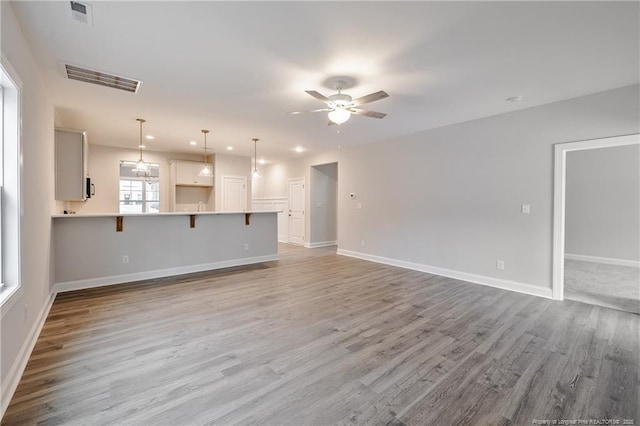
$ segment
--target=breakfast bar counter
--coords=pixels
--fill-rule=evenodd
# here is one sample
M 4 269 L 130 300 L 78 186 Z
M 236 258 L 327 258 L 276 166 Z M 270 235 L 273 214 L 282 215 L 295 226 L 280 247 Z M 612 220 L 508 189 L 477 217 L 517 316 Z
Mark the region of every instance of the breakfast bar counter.
M 53 215 L 53 252 L 55 256 L 55 290 L 66 291 L 223 268 L 277 260 L 277 211 L 254 211 L 248 212 L 188 212 L 145 214 L 67 214 Z

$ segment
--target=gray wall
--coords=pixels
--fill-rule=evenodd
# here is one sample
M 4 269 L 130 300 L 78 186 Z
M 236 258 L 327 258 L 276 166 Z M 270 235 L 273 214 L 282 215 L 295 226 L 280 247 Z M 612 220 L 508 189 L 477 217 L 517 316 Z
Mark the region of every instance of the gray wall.
M 124 216 L 123 221 L 123 232 L 115 232 L 115 217 L 103 216 L 98 217 L 75 215 L 54 218 L 55 283 L 74 287 L 73 282 L 89 280 L 89 285 L 132 281 L 138 279 L 210 269 L 220 267 L 214 264 L 247 264 L 250 259 L 266 256 L 277 256 L 276 213 L 256 213 L 251 216 L 249 226 L 245 226 L 245 214 L 201 214 L 196 216 L 195 228 L 189 227 L 189 215 L 152 215 Z M 123 256 L 128 256 L 129 263 L 123 263 Z M 88 283 L 79 283 L 80 288 Z
M 342 149 L 271 166 L 265 171 L 264 196 L 286 196 L 286 179 L 302 173 L 309 179 L 309 166 L 337 161 L 339 166 L 338 201 L 338 242 L 341 249 L 494 278 L 504 279 L 551 289 L 552 271 L 553 144 L 635 133 L 639 132 L 639 85 L 634 85 L 609 91 L 418 133 L 376 143 Z M 531 204 L 531 215 L 520 214 L 520 204 Z M 500 271 L 495 268 L 497 258 L 505 261 L 506 270 Z M 354 201 L 347 197 L 352 191 L 358 196 Z M 357 202 L 362 203 L 362 209 L 356 209 Z
M 640 261 L 640 146 L 634 145 L 571 152 L 567 153 L 566 174 L 566 221 L 565 252 L 568 254 Z
M 337 241 L 337 194 L 338 166 L 336 162 L 331 164 L 319 165 L 311 167 L 310 174 L 310 183 L 308 186 L 310 194 L 310 234 L 309 243 L 313 244 L 317 243 Z
M 0 5 L 1 23 L 1 51 L 22 81 L 21 103 L 22 119 L 22 143 L 23 163 L 21 187 L 22 194 L 21 251 L 22 261 L 21 266 L 23 294 L 10 309 L 3 309 L 0 327 L 0 379 L 2 402 L 6 403 L 6 388 L 15 377 L 10 377 L 9 372 L 14 373 L 19 353 L 28 347 L 28 340 L 50 296 L 52 279 L 51 270 L 51 213 L 55 208 L 53 184 L 54 109 L 29 47 L 21 31 L 10 3 L 2 1 Z

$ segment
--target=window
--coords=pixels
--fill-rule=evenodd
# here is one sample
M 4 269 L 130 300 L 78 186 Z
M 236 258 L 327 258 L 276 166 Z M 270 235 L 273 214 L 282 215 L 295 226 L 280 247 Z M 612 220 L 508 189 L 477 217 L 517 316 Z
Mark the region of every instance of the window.
M 21 83 L 17 75 L 3 55 L 0 59 L 0 303 L 3 315 L 19 297 L 22 293 L 20 282 L 21 263 L 20 248 L 20 234 L 21 230 L 20 217 L 20 134 L 20 91 Z
M 159 164 L 148 163 L 149 171 L 148 176 L 139 176 L 132 170 L 135 166 L 135 162 L 125 161 L 120 161 L 120 168 L 119 195 L 119 209 L 120 213 L 160 213 L 159 180 Z

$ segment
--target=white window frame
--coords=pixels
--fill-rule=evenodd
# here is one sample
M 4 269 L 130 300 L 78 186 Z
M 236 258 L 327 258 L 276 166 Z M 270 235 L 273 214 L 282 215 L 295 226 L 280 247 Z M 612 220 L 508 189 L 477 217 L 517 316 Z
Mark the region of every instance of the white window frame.
M 0 210 L 0 249 L 1 277 L 2 285 L 0 289 L 0 316 L 4 316 L 23 294 L 21 275 L 21 218 L 23 214 L 22 195 L 21 190 L 22 160 L 21 125 L 22 121 L 21 104 L 22 82 L 4 55 L 0 55 L 0 85 L 2 89 L 0 93 L 3 106 L 0 111 L 1 129 L 0 160 L 3 166 L 0 170 Z
M 120 211 L 122 202 L 131 201 L 136 201 L 142 203 L 142 213 L 147 214 L 153 214 L 156 212 L 148 212 L 148 204 L 156 202 L 159 204 L 160 203 L 161 193 L 160 188 L 158 188 L 158 200 L 146 200 L 147 195 L 146 186 L 144 183 L 151 180 L 158 183 L 159 186 L 160 179 L 159 175 L 156 177 L 146 177 L 142 176 L 138 177 L 130 176 L 124 176 L 120 175 L 118 183 L 118 200 L 119 212 L 122 213 L 124 212 Z M 126 200 L 120 199 L 120 183 L 123 181 L 139 181 L 143 182 L 142 200 Z M 156 163 L 147 163 L 151 166 L 158 169 L 158 175 L 160 170 L 160 165 Z M 121 163 L 130 163 L 123 160 Z

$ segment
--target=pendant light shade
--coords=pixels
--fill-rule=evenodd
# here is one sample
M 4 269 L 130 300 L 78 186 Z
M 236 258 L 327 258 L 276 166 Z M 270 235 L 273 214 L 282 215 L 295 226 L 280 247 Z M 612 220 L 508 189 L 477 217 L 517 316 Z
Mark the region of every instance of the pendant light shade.
M 257 143 L 259 139 L 257 138 L 253 138 L 254 146 L 254 169 L 252 173 L 252 177 L 255 178 L 259 177 L 259 173 L 257 169 Z
M 143 142 L 142 144 L 143 124 L 147 121 L 143 119 L 139 118 L 135 120 L 139 122 L 140 135 L 139 133 L 139 151 L 140 155 L 138 160 L 133 170 L 137 175 L 145 175 L 149 173 L 149 166 L 143 161 L 142 152 Z
M 204 134 L 204 155 L 203 166 L 199 172 L 199 176 L 204 177 L 209 177 L 213 176 L 213 173 L 211 169 L 207 163 L 207 144 L 206 137 L 209 132 L 209 130 L 202 129 L 202 133 Z
M 329 120 L 336 124 L 342 124 L 349 120 L 351 113 L 342 107 L 338 105 L 334 110 L 329 112 L 328 115 Z

